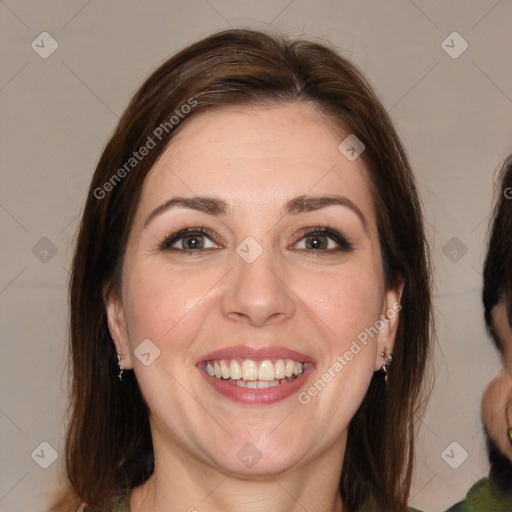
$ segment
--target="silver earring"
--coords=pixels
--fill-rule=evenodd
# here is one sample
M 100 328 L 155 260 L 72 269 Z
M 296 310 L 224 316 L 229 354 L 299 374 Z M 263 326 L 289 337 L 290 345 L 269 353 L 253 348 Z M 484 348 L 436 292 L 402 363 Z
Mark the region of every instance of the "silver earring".
M 121 362 L 123 358 L 121 357 L 123 356 L 118 353 L 116 354 L 117 356 L 118 364 L 120 371 L 118 375 L 119 380 L 122 381 L 122 375 L 124 370 L 124 366 L 121 363 Z
M 390 365 L 392 361 L 392 355 L 391 353 L 387 354 L 387 346 L 385 350 L 381 355 L 381 356 L 384 360 L 384 364 L 382 367 L 382 369 L 385 375 L 384 380 L 387 386 L 388 376 L 388 368 Z

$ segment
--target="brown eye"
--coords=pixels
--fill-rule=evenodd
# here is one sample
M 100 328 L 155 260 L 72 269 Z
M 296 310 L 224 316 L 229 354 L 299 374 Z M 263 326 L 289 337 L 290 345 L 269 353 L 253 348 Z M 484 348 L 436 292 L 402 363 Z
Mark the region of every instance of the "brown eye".
M 193 234 L 191 235 L 187 235 L 181 238 L 183 247 L 183 249 L 202 249 L 204 246 L 204 240 L 202 234 Z
M 315 227 L 304 233 L 302 233 L 302 237 L 295 243 L 297 244 L 304 239 L 305 243 L 305 247 L 301 249 L 310 252 L 325 252 L 329 253 L 341 251 L 349 251 L 353 249 L 352 244 L 341 233 L 326 227 Z
M 189 253 L 196 252 L 201 252 L 201 250 L 215 248 L 215 247 L 206 247 L 205 244 L 207 239 L 215 245 L 213 232 L 212 232 L 206 228 L 186 228 L 167 236 L 159 245 L 160 250 L 166 250 L 181 251 Z
M 313 235 L 309 235 L 306 237 L 306 247 L 308 250 L 313 249 L 320 249 L 324 250 L 328 249 L 329 244 L 328 237 L 323 234 L 317 234 Z M 310 245 L 310 247 L 307 246 Z

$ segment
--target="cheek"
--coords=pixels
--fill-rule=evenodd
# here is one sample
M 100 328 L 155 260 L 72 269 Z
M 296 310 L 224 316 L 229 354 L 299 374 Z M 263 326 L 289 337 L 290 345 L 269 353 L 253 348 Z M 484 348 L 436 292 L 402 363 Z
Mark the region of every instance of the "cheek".
M 383 296 L 383 285 L 381 277 L 378 272 L 363 270 L 357 266 L 347 267 L 339 271 L 339 272 L 299 278 L 295 284 L 294 291 L 301 300 L 313 313 L 312 318 L 318 318 L 318 325 L 323 326 L 322 332 L 328 340 L 340 350 L 349 342 L 356 339 L 358 335 L 366 329 L 374 325 L 381 312 Z
M 201 328 L 209 302 L 208 293 L 219 279 L 211 275 L 176 272 L 165 265 L 141 266 L 132 268 L 127 280 L 125 309 L 128 339 L 131 347 L 133 368 L 140 386 L 152 412 L 157 414 L 166 408 L 158 402 L 167 400 L 180 388 L 169 375 L 179 375 L 179 379 L 184 381 L 195 372 L 195 367 L 189 359 L 189 350 L 195 339 L 201 338 Z M 177 400 L 172 402 L 183 418 L 188 417 L 187 407 L 183 407 L 183 401 Z M 149 365 L 138 355 L 150 352 Z M 146 344 L 143 353 L 141 349 L 143 340 L 150 340 L 152 344 Z
M 165 339 L 176 338 L 173 333 L 179 330 L 181 324 L 186 324 L 191 329 L 186 317 L 195 310 L 218 280 L 217 276 L 210 273 L 179 272 L 164 265 L 141 265 L 132 269 L 126 291 L 127 317 L 127 325 L 129 337 L 132 344 L 138 339 L 151 338 L 157 345 Z
M 298 397 L 301 404 L 328 409 L 332 415 L 333 424 L 346 425 L 355 413 L 363 399 L 374 374 L 377 351 L 377 336 L 376 326 L 381 310 L 384 287 L 379 269 L 369 272 L 367 267 L 353 265 L 338 272 L 297 281 L 294 289 L 306 308 L 315 324 L 316 330 L 321 333 L 321 363 L 318 367 L 318 377 Z

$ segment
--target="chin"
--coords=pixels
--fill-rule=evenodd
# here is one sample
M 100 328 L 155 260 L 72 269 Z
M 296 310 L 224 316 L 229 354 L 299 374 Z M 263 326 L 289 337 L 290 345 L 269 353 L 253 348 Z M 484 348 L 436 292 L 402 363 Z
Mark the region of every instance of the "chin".
M 293 455 L 282 453 L 265 454 L 258 450 L 255 446 L 248 443 L 237 453 L 234 453 L 231 458 L 220 462 L 219 467 L 223 467 L 226 472 L 242 477 L 254 479 L 255 478 L 268 479 L 269 475 L 278 475 L 286 472 L 298 466 L 304 458 L 298 454 L 296 450 L 291 450 L 294 451 Z

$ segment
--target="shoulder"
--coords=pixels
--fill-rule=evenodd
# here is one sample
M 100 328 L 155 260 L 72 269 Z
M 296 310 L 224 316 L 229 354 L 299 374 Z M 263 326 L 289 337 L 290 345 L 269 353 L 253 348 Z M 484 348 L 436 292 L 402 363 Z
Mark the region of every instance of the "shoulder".
M 468 492 L 465 499 L 450 507 L 446 512 L 506 512 L 512 510 L 512 498 L 504 496 L 496 487 L 489 478 L 482 478 L 473 485 Z

